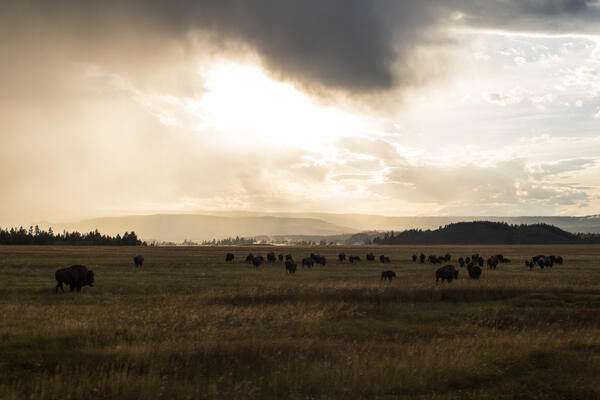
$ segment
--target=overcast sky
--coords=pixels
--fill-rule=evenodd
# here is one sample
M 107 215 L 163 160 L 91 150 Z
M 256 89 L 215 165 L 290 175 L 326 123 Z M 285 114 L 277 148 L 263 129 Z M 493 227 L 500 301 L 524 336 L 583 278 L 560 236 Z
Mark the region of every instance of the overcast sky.
M 0 2 L 0 183 L 0 225 L 112 215 L 209 210 L 358 212 L 391 215 L 584 215 L 600 213 L 600 2 L 595 0 L 464 0 L 378 1 L 349 0 L 79 1 L 37 1 Z

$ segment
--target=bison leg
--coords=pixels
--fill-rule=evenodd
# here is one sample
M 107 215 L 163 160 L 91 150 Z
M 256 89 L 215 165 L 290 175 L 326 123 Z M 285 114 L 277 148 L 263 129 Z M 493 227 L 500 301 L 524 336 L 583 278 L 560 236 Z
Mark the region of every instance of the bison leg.
M 59 282 L 56 286 L 55 292 L 56 294 L 58 293 L 58 289 L 60 288 L 64 294 L 64 291 L 65 293 L 63 286 L 62 287 L 62 282 Z

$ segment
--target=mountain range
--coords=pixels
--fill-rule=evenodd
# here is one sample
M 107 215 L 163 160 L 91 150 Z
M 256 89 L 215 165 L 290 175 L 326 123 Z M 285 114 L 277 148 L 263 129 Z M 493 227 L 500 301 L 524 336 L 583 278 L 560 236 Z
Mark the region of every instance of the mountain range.
M 512 225 L 531 224 L 550 224 L 569 232 L 600 233 L 600 215 L 580 217 L 558 216 L 523 216 L 519 217 L 479 216 L 429 216 L 425 217 L 409 216 L 389 216 L 362 214 L 298 213 L 267 213 L 236 211 L 227 212 L 202 211 L 194 214 L 158 214 L 97 218 L 65 223 L 44 223 L 39 226 L 51 226 L 56 231 L 64 230 L 85 232 L 97 229 L 103 233 L 112 235 L 125 232 L 135 231 L 139 237 L 145 240 L 156 240 L 180 242 L 185 240 L 198 241 L 238 236 L 243 237 L 263 236 L 281 239 L 288 237 L 323 238 L 336 235 L 350 236 L 357 233 L 372 231 L 393 231 L 398 232 L 410 229 L 436 229 L 452 223 L 478 221 L 505 222 Z

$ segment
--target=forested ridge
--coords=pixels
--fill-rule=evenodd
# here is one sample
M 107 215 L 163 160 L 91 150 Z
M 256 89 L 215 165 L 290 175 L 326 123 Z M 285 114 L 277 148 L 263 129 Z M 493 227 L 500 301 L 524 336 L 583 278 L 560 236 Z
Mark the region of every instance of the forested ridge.
M 413 229 L 395 233 L 393 232 L 386 233 L 382 236 L 378 236 L 373 239 L 373 244 L 385 244 L 389 245 L 398 244 L 491 244 L 571 244 L 600 243 L 600 234 L 592 234 L 570 233 L 552 225 L 545 224 L 519 225 L 510 225 L 506 223 L 483 221 L 454 223 L 446 225 L 436 230 L 423 230 Z

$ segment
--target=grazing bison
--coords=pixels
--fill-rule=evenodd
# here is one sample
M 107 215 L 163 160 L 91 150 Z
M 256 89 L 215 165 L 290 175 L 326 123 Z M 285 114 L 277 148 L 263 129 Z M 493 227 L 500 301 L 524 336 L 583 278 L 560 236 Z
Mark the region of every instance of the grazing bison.
M 285 268 L 287 273 L 289 274 L 293 274 L 296 272 L 297 266 L 297 264 L 292 260 L 290 259 L 285 261 Z
M 438 263 L 438 259 L 437 256 L 433 255 L 430 255 L 428 258 L 428 259 L 431 264 L 435 264 Z
M 346 260 L 346 256 L 345 253 L 341 252 L 343 253 L 339 253 L 338 257 L 340 262 L 344 262 Z
M 313 267 L 314 263 L 314 261 L 312 258 L 308 257 L 302 259 L 302 265 L 303 269 L 306 265 L 307 268 L 309 268 Z
M 262 256 L 256 256 L 258 257 L 253 257 L 251 262 L 255 268 L 257 268 L 264 263 L 265 260 L 264 259 Z
M 468 271 L 470 278 L 475 279 L 479 279 L 481 275 L 482 271 L 481 267 L 480 267 L 476 265 L 469 264 L 468 269 Z
M 545 269 L 544 268 L 546 265 L 546 258 L 542 256 L 542 257 L 539 258 L 538 257 L 536 262 L 541 269 Z
M 471 262 L 471 259 L 468 257 L 465 258 L 465 263 L 468 264 Z
M 380 262 L 383 263 L 390 263 L 391 261 L 389 257 L 382 255 L 380 257 Z
M 415 262 L 417 261 L 417 256 L 418 255 L 414 254 L 412 256 L 412 261 Z
M 325 256 L 322 256 L 318 254 L 316 255 L 311 256 L 311 258 L 314 262 L 315 263 L 325 267 L 326 264 L 326 260 Z
M 59 287 L 64 293 L 63 283 L 69 285 L 71 291 L 77 290 L 79 292 L 81 291 L 81 287 L 88 285 L 93 287 L 94 279 L 94 274 L 92 270 L 88 270 L 84 265 L 74 265 L 64 269 L 60 269 L 55 272 L 55 278 L 57 282 L 55 293 L 58 293 Z
M 487 261 L 487 268 L 495 270 L 497 266 L 497 259 L 494 257 L 489 257 Z
M 461 256 L 459 259 L 458 257 L 458 262 L 460 267 L 464 267 L 465 263 L 465 261 Z
M 246 263 L 251 264 L 253 263 L 254 255 L 251 253 L 249 253 L 246 258 L 245 261 Z
M 444 256 L 444 260 L 445 262 L 449 262 L 451 259 L 451 255 L 450 253 L 446 253 Z
M 392 279 L 396 277 L 396 276 L 395 272 L 394 272 L 390 270 L 386 271 L 382 271 L 380 281 L 387 280 L 392 283 Z
M 287 254 L 285 257 L 286 262 L 288 260 L 292 260 L 292 256 L 291 254 Z
M 281 262 L 282 262 L 284 258 L 283 254 L 279 254 L 278 257 L 278 261 Z
M 454 279 L 458 279 L 458 272 L 460 272 L 455 269 L 455 267 L 451 265 L 447 265 L 438 269 L 436 272 L 436 284 L 441 278 L 442 282 L 446 281 L 450 282 Z
M 275 263 L 276 261 L 276 256 L 274 252 L 269 252 L 267 255 L 267 262 L 271 263 Z
M 563 259 L 562 256 L 557 256 L 556 259 L 556 263 L 560 265 L 564 264 L 563 263 Z
M 226 255 L 226 259 L 225 259 L 228 263 L 233 261 L 234 259 L 234 254 L 232 253 L 227 253 Z
M 419 257 L 420 263 L 424 263 L 426 259 L 426 258 L 425 254 L 421 253 Z
M 144 257 L 140 255 L 138 255 L 134 257 L 133 260 L 136 267 L 136 268 L 141 267 L 142 267 L 144 261 Z
M 366 256 L 367 261 L 374 261 L 375 259 L 375 257 L 373 253 L 368 253 Z

